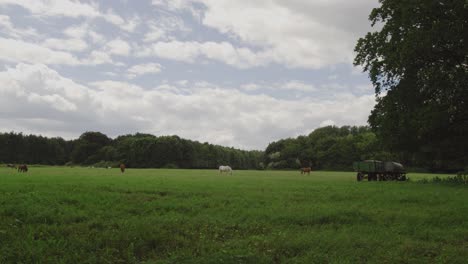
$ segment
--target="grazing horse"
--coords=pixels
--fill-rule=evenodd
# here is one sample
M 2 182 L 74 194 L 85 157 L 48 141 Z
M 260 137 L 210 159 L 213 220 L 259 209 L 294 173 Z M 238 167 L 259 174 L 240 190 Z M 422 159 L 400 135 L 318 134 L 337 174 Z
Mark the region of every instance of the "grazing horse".
M 125 172 L 125 167 L 126 169 L 125 164 L 121 163 L 123 164 L 120 164 L 120 168 L 122 174 L 123 173 Z
M 219 165 L 219 173 L 222 174 L 223 172 L 230 173 L 232 176 L 232 168 L 229 166 L 225 166 L 221 165 L 220 167 Z
M 305 167 L 301 168 L 301 174 L 305 174 L 306 173 L 310 174 L 311 170 L 311 167 Z
M 22 164 L 18 166 L 18 172 L 27 172 L 28 170 L 28 168 L 26 164 Z
M 14 164 L 7 164 L 6 166 L 9 168 L 15 169 L 18 167 Z

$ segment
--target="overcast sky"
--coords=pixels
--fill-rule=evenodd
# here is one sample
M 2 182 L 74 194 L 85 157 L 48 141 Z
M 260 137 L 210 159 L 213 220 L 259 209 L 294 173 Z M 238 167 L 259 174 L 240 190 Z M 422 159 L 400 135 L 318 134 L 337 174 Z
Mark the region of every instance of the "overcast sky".
M 372 29 L 367 19 L 372 8 L 377 6 L 377 0 L 117 0 L 90 1 L 55 0 L 0 0 L 0 132 L 9 131 L 75 138 L 86 131 L 100 131 L 111 137 L 139 132 L 161 135 L 178 135 L 184 138 L 245 149 L 264 149 L 269 143 L 278 139 L 308 134 L 313 130 L 324 125 L 365 125 L 369 114 L 375 103 L 372 86 L 365 73 L 352 65 L 356 40 Z

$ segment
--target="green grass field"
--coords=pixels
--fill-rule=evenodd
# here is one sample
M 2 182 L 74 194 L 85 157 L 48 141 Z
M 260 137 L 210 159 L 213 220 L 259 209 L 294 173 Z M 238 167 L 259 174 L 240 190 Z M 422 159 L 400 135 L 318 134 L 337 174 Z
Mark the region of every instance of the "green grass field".
M 28 173 L 22 174 L 7 168 L 0 168 L 0 263 L 366 263 L 465 263 L 468 258 L 468 190 L 467 185 L 429 184 L 417 183 L 413 180 L 436 175 L 410 174 L 411 182 L 355 182 L 355 173 L 339 172 L 316 172 L 304 176 L 295 171 L 234 171 L 233 175 L 221 175 L 215 170 L 183 170 L 129 169 L 122 175 L 118 169 L 67 168 L 61 167 L 31 167 Z

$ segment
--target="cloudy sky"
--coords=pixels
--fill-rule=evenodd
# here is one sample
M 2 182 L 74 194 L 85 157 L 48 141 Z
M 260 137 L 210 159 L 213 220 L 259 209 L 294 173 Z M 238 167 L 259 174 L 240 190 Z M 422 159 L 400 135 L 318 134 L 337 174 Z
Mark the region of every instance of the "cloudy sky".
M 353 49 L 357 39 L 371 30 L 367 17 L 373 7 L 377 6 L 377 0 L 103 0 L 0 0 L 0 132 L 9 131 L 75 138 L 85 131 L 100 131 L 111 137 L 139 132 L 161 135 L 178 135 L 184 138 L 246 149 L 264 149 L 270 142 L 283 138 L 307 134 L 323 125 L 364 125 L 375 102 L 372 88 L 366 74 L 352 65 Z

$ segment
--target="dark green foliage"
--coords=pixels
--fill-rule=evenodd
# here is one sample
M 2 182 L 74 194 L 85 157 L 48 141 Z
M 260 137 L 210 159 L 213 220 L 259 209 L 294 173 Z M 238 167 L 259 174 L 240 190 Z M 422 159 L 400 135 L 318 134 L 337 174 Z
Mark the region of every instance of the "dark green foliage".
M 355 49 L 357 53 L 354 64 L 363 66 L 368 73 L 373 84 L 378 98 L 377 103 L 369 118 L 369 122 L 373 130 L 388 149 L 403 154 L 407 160 L 432 170 L 456 171 L 463 168 L 468 162 L 466 151 L 468 147 L 468 76 L 468 3 L 462 0 L 438 1 L 415 0 L 411 1 L 389 0 L 381 0 L 381 6 L 373 10 L 369 18 L 373 25 L 378 25 L 379 30 L 369 33 L 363 38 L 359 39 Z
M 466 172 L 458 172 L 457 175 L 453 176 L 445 177 L 438 177 L 438 176 L 428 179 L 422 179 L 417 182 L 422 183 L 438 183 L 457 184 L 468 185 L 468 172 L 464 171 Z
M 18 163 L 60 165 L 66 164 L 85 165 L 92 165 L 98 167 L 114 167 L 123 161 L 128 167 L 149 168 L 215 168 L 223 164 L 227 164 L 236 169 L 260 169 L 263 158 L 263 151 L 247 151 L 188 140 L 175 136 L 157 136 L 146 134 L 140 134 L 120 136 L 113 140 L 99 132 L 85 132 L 77 140 L 67 141 L 60 138 L 47 138 L 40 136 L 18 134 L 14 133 L 0 133 L 0 163 Z
M 39 136 L 10 133 L 0 133 L 0 163 L 17 163 L 63 165 L 83 165 L 99 167 L 114 167 L 121 163 L 134 168 L 216 168 L 220 165 L 228 164 L 235 169 L 297 169 L 301 167 L 310 167 L 314 170 L 320 169 L 333 170 L 351 170 L 353 161 L 369 159 L 400 161 L 407 167 L 418 167 L 426 171 L 432 169 L 432 164 L 426 163 L 424 155 L 408 159 L 404 153 L 386 151 L 384 145 L 369 127 L 345 126 L 341 127 L 329 126 L 317 129 L 308 135 L 285 139 L 270 143 L 264 151 L 247 151 L 188 140 L 175 136 L 162 136 L 158 137 L 148 134 L 142 134 L 126 135 L 111 139 L 99 132 L 86 132 L 78 140 L 66 141 L 60 138 L 47 138 Z
M 281 169 L 292 169 L 311 166 L 314 169 L 343 170 L 351 170 L 353 161 L 368 159 L 374 159 L 391 160 L 395 158 L 391 153 L 383 151 L 374 133 L 367 127 L 355 127 L 345 126 L 341 127 L 327 126 L 315 130 L 307 136 L 300 136 L 295 139 L 291 138 L 277 141 L 269 144 L 265 151 L 265 163 L 268 168 Z
M 74 163 L 79 164 L 92 164 L 100 161 L 102 157 L 100 157 L 99 152 L 102 148 L 110 144 L 111 141 L 112 140 L 105 135 L 99 132 L 85 132 L 74 142 L 74 146 L 73 150 L 71 154 L 71 159 Z
M 71 143 L 59 138 L 48 138 L 40 136 L 17 134 L 12 132 L 10 133 L 0 133 L 0 162 L 7 163 L 20 163 L 35 164 L 58 165 L 64 164 L 69 158 Z

